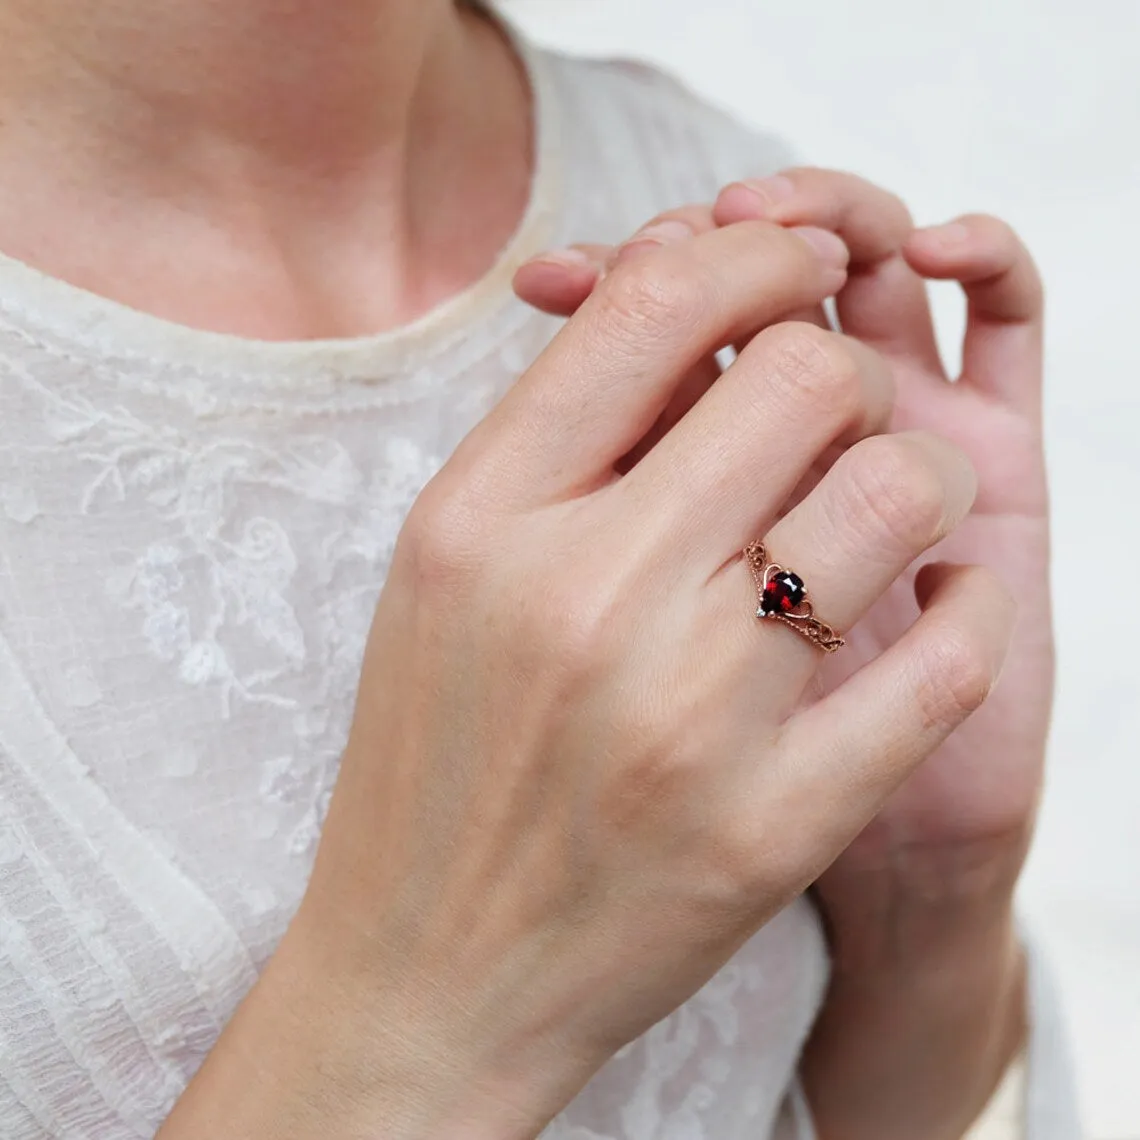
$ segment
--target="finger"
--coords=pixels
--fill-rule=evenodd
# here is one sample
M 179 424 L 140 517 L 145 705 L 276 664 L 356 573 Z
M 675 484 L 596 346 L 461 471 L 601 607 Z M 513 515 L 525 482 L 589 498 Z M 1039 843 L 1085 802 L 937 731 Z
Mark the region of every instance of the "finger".
M 586 492 L 612 481 L 614 466 L 649 431 L 690 369 L 746 330 L 792 308 L 817 303 L 835 291 L 845 278 L 846 249 L 834 235 L 813 229 L 789 230 L 766 223 L 750 223 L 719 229 L 649 251 L 615 266 L 522 378 L 468 439 L 455 466 L 478 462 L 485 477 L 494 481 L 500 498 L 514 496 L 537 502 Z
M 567 317 L 573 314 L 593 290 L 612 247 L 598 244 L 580 244 L 563 248 L 546 251 L 520 266 L 513 279 L 513 290 L 521 300 L 539 310 L 557 316 Z
M 910 213 L 900 198 L 850 173 L 804 167 L 792 169 L 767 179 L 734 183 L 722 190 L 712 211 L 718 224 L 731 224 L 745 219 L 764 218 L 786 225 L 810 224 L 835 231 L 849 246 L 852 258 L 849 280 L 835 301 L 842 329 L 890 355 L 907 355 L 935 374 L 943 374 L 925 283 L 902 255 L 902 247 L 915 228 Z
M 514 279 L 515 293 L 524 301 L 545 312 L 568 317 L 577 310 L 593 290 L 605 272 L 619 262 L 658 246 L 710 231 L 715 228 L 710 205 L 691 205 L 659 214 L 623 243 L 616 246 L 581 245 L 543 253 L 521 266 Z M 648 433 L 618 465 L 618 470 L 624 472 L 640 461 L 695 404 L 721 374 L 721 366 L 712 356 L 695 365 L 677 387 L 668 405 Z M 786 314 L 783 318 L 806 320 L 825 328 L 831 327 L 822 306 L 817 305 Z M 752 329 L 742 340 L 743 344 L 760 330 Z
M 656 511 L 672 548 L 684 548 L 683 558 L 693 573 L 707 576 L 756 535 L 757 525 L 769 523 L 820 454 L 836 441 L 850 442 L 886 427 L 892 411 L 893 387 L 889 369 L 879 353 L 850 338 L 806 324 L 783 323 L 759 333 L 697 405 L 623 481 L 622 493 L 632 497 L 634 514 L 646 509 Z
M 765 534 L 764 543 L 769 561 L 795 573 L 806 584 L 815 616 L 841 633 L 849 630 L 921 554 L 950 534 L 968 514 L 977 492 L 977 479 L 967 455 L 948 442 L 928 432 L 909 432 L 865 438 L 841 455 L 815 488 Z M 720 622 L 731 622 L 739 615 L 746 576 L 734 563 L 712 585 Z M 804 685 L 817 668 L 819 650 L 804 638 L 794 637 L 784 650 L 790 671 L 799 670 Z M 788 629 L 775 621 L 758 633 L 772 639 L 789 637 Z M 758 630 L 740 630 L 753 654 Z M 799 687 L 792 685 L 797 700 Z
M 606 260 L 605 268 L 608 272 L 617 264 L 631 259 L 662 245 L 666 245 L 712 231 L 716 228 L 710 206 L 693 204 L 664 212 L 658 215 L 624 242 L 613 248 Z
M 803 818 L 805 846 L 841 850 L 875 816 L 889 796 L 944 739 L 983 703 L 999 676 L 1012 635 L 1016 607 L 1008 591 L 990 571 L 981 568 L 942 566 L 923 569 L 922 616 L 898 641 L 827 696 L 793 716 L 783 728 L 775 762 L 753 770 L 753 779 L 742 802 L 771 802 L 773 795 L 784 798 L 796 818 Z
M 606 272 L 618 264 L 660 246 L 687 239 L 715 228 L 710 205 L 690 205 L 658 214 L 623 242 L 613 246 L 583 245 L 543 253 L 521 266 L 514 279 L 515 295 L 543 311 L 567 317 L 576 312 Z M 620 472 L 626 471 L 642 458 L 688 411 L 720 375 L 720 368 L 714 357 L 707 357 L 692 368 L 676 388 L 669 403 L 652 428 L 617 465 Z
M 516 272 L 513 282 L 514 291 L 520 300 L 548 314 L 564 317 L 573 315 L 596 286 L 615 247 L 583 244 L 544 252 L 522 265 Z M 821 305 L 801 308 L 783 315 L 782 319 L 807 321 L 823 328 L 833 327 Z M 741 340 L 746 341 L 759 330 L 755 328 Z
M 1014 231 L 1004 222 L 988 215 L 968 215 L 947 225 L 917 231 L 904 246 L 904 254 L 916 271 L 929 278 L 959 280 L 969 303 L 963 354 L 962 380 L 1024 409 L 1040 408 L 1044 311 L 1044 293 L 1041 278 L 1030 253 Z
M 710 205 L 689 205 L 659 214 L 620 245 L 584 244 L 544 252 L 524 263 L 516 272 L 513 284 L 518 298 L 544 312 L 567 317 L 573 314 L 590 294 L 605 270 L 620 257 L 628 257 L 655 247 L 710 231 L 715 228 Z

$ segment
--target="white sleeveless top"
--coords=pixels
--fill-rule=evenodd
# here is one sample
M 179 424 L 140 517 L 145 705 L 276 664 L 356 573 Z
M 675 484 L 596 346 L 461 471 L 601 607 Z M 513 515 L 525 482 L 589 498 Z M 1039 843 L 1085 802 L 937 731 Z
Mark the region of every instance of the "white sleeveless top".
M 8 1140 L 152 1137 L 281 937 L 304 888 L 349 723 L 365 637 L 401 520 L 423 484 L 543 347 L 558 324 L 514 300 L 509 279 L 520 261 L 548 245 L 620 239 L 662 208 L 710 198 L 723 181 L 773 171 L 786 157 L 777 145 L 744 130 L 656 73 L 634 65 L 585 63 L 525 50 L 536 93 L 539 155 L 530 209 L 500 262 L 477 284 L 416 323 L 392 333 L 347 341 L 271 344 L 187 329 L 94 296 L 0 256 L 0 1134 Z M 802 900 L 768 925 L 703 991 L 611 1061 L 548 1131 L 561 1140 L 763 1140 L 781 1130 L 808 1135 L 794 1102 L 795 1061 L 826 983 L 826 953 L 814 911 Z

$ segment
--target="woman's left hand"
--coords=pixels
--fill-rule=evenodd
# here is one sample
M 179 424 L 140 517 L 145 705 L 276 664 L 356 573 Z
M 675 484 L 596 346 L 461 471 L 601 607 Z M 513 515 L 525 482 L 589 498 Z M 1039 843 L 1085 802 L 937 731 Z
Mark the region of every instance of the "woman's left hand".
M 781 225 L 812 225 L 835 230 L 852 250 L 849 279 L 835 301 L 842 329 L 875 347 L 894 367 L 898 395 L 894 429 L 932 429 L 966 450 L 977 470 L 980 490 L 972 516 L 927 559 L 987 564 L 1002 576 L 1019 602 L 1017 633 L 1001 679 L 990 699 L 904 785 L 885 809 L 815 885 L 831 938 L 836 967 L 831 992 L 807 1058 L 806 1076 L 822 1136 L 832 1134 L 825 1121 L 844 1119 L 843 1136 L 864 1136 L 853 1118 L 860 1088 L 874 1081 L 877 1105 L 866 1122 L 867 1136 L 952 1135 L 947 1098 L 980 1107 L 1013 1048 L 1022 1020 L 1021 965 L 1012 922 L 1013 890 L 1030 838 L 1042 777 L 1053 684 L 1053 648 L 1048 580 L 1049 534 L 1041 417 L 1043 294 L 1030 254 L 1009 227 L 995 218 L 972 214 L 943 227 L 917 231 L 902 201 L 853 175 L 803 168 L 763 181 L 729 185 L 711 208 L 689 207 L 668 216 L 693 229 L 763 217 Z M 917 614 L 913 592 L 931 587 L 917 565 L 849 635 L 849 649 L 829 660 L 821 678 L 829 688 L 894 642 Z M 515 284 L 520 297 L 548 311 L 570 313 L 589 294 L 611 250 L 582 245 L 586 260 L 564 267 L 541 259 L 522 267 Z M 924 279 L 957 280 L 969 304 L 961 374 L 951 383 L 937 348 Z M 915 995 L 932 991 L 926 982 L 961 970 L 950 1018 L 961 1032 L 959 1053 L 948 1027 L 940 1050 L 930 1046 L 938 1016 Z M 711 364 L 688 386 L 690 402 L 716 377 Z M 970 1024 L 965 993 L 976 993 L 985 1023 Z M 881 1079 L 888 1071 L 900 1077 L 893 1097 Z M 966 1067 L 956 1082 L 953 1057 Z M 623 256 L 636 256 L 640 236 Z M 878 1056 L 870 1041 L 885 1042 Z

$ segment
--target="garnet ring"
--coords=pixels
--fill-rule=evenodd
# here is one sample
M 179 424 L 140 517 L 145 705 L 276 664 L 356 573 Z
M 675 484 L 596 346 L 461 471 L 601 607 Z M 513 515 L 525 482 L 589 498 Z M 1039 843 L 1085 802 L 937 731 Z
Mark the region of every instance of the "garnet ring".
M 757 589 L 759 603 L 756 612 L 757 619 L 773 619 L 787 625 L 824 652 L 833 653 L 844 645 L 844 641 L 833 628 L 814 617 L 814 609 L 803 580 L 793 572 L 777 564 L 769 562 L 767 553 L 762 543 L 754 542 L 745 549 L 744 554 Z

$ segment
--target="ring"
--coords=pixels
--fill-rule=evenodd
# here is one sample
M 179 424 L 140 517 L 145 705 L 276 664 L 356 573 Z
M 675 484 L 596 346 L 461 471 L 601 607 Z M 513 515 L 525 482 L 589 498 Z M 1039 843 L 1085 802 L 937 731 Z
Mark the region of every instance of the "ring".
M 759 604 L 755 614 L 758 619 L 774 619 L 787 625 L 825 653 L 834 653 L 846 643 L 834 629 L 814 616 L 814 609 L 803 580 L 793 572 L 775 563 L 770 563 L 764 545 L 760 542 L 753 542 L 743 551 L 757 589 Z

